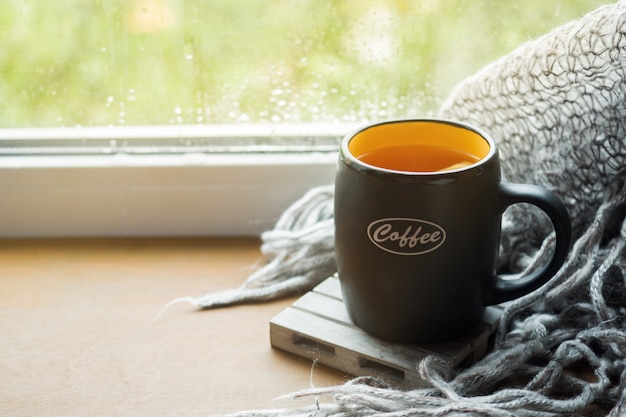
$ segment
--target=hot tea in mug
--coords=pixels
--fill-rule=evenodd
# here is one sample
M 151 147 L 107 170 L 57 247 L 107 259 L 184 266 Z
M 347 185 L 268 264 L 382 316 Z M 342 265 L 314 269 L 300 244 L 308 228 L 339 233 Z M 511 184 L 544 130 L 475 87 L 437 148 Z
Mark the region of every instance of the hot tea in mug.
M 517 298 L 538 288 L 550 279 L 564 262 L 571 244 L 571 227 L 566 209 L 554 194 L 539 186 L 507 183 L 501 180 L 500 163 L 496 144 L 485 132 L 459 122 L 431 119 L 386 122 L 368 126 L 345 138 L 342 142 L 335 184 L 335 246 L 338 271 L 345 305 L 353 322 L 372 335 L 388 340 L 407 343 L 431 343 L 447 341 L 467 334 L 479 323 L 485 306 Z M 496 267 L 501 229 L 501 215 L 508 206 L 521 202 L 535 204 L 549 215 L 556 232 L 556 244 L 553 258 L 538 271 L 525 277 L 510 279 L 496 275 Z
M 480 160 L 480 157 L 460 149 L 450 148 L 440 146 L 422 145 L 403 145 L 384 148 L 358 156 L 358 159 L 365 163 L 379 167 L 400 171 L 425 172 L 433 172 L 451 170 L 468 166 Z

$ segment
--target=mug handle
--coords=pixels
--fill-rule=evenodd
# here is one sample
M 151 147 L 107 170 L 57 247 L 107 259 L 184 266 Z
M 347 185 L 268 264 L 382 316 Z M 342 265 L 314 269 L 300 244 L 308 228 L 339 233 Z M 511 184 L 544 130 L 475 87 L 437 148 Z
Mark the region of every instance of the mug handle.
M 487 305 L 497 304 L 517 298 L 529 293 L 540 287 L 552 278 L 558 271 L 565 261 L 567 257 L 572 244 L 572 232 L 570 219 L 566 208 L 558 197 L 543 187 L 527 184 L 515 184 L 501 181 L 498 192 L 501 204 L 501 212 L 513 204 L 518 203 L 529 203 L 536 206 L 545 212 L 552 222 L 556 236 L 555 250 L 551 260 L 544 266 L 538 270 L 526 276 L 516 279 L 505 279 L 500 276 L 496 276 L 495 285 Z

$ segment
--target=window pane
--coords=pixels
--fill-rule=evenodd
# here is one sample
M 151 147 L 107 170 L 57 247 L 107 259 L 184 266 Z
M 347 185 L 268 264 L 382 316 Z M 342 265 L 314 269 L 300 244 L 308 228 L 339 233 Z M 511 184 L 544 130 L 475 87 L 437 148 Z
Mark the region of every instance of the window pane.
M 577 0 L 486 0 L 334 0 L 62 0 L 54 1 L 4 0 L 0 5 L 0 92 L 3 104 L 0 108 L 0 127 L 114 126 L 180 124 L 317 122 L 357 122 L 422 115 L 433 111 L 457 81 L 527 40 L 588 11 L 607 1 Z

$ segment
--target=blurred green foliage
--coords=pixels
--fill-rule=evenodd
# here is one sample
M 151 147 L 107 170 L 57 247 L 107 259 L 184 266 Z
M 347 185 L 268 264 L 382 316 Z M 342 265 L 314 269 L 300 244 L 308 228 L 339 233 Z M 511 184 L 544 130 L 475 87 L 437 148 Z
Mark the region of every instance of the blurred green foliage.
M 320 0 L 4 0 L 0 5 L 0 95 L 0 127 L 174 124 L 253 122 L 360 121 L 426 115 L 434 110 L 456 82 L 525 41 L 608 2 L 595 0 Z

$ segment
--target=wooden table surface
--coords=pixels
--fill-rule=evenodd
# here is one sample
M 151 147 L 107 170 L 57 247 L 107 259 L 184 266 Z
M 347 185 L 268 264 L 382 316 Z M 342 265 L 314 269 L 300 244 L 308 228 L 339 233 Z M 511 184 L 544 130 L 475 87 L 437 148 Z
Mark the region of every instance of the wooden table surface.
M 269 340 L 269 320 L 292 303 L 294 298 L 267 303 L 201 311 L 188 304 L 175 304 L 164 310 L 164 305 L 174 299 L 237 286 L 257 267 L 263 263 L 257 239 L 235 238 L 121 239 L 74 239 L 0 240 L 0 416 L 29 416 L 204 416 L 250 409 L 281 408 L 296 405 L 287 401 L 274 401 L 275 397 L 312 386 L 324 386 L 344 382 L 346 375 L 321 366 L 313 369 L 311 362 L 271 348 Z

